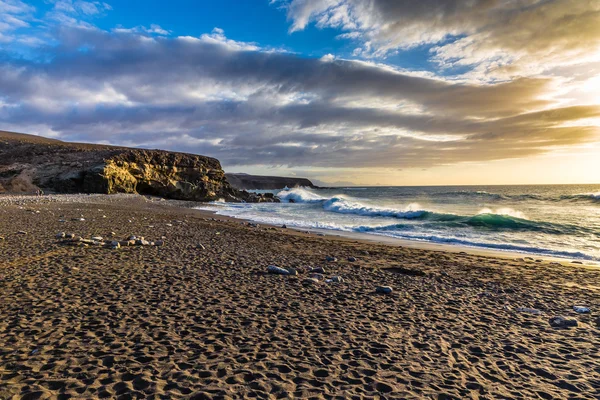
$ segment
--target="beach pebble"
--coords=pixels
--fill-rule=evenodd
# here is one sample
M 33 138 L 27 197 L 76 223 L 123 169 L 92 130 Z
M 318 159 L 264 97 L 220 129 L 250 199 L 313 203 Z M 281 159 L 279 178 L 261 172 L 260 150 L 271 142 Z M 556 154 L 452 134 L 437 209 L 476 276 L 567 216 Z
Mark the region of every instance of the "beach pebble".
M 144 246 L 149 246 L 150 244 L 150 242 L 144 239 L 139 239 L 135 241 L 136 246 L 137 245 Z
M 522 308 L 518 308 L 515 310 L 522 313 L 526 313 L 536 315 L 541 315 L 542 313 L 541 311 L 536 309 L 530 308 L 520 307 Z
M 58 239 L 63 238 L 67 237 L 66 236 L 66 233 L 64 232 L 60 232 L 58 233 L 57 233 L 55 237 Z
M 136 236 L 132 235 L 128 237 L 128 240 L 137 240 L 138 238 Z
M 111 241 L 110 243 L 110 247 L 113 249 L 119 249 L 121 247 L 120 242 L 116 241 Z
M 327 256 L 326 259 L 327 262 L 336 262 L 337 260 L 337 258 L 335 257 Z
M 314 267 L 316 268 L 311 268 L 310 272 L 315 273 L 324 274 L 326 273 L 324 268 L 322 267 Z
M 286 229 L 287 227 L 284 223 L 281 228 Z
M 557 316 L 550 318 L 549 321 L 550 326 L 555 327 L 562 328 L 577 327 L 578 324 L 576 320 L 572 319 L 568 319 L 561 316 Z
M 331 283 L 343 283 L 344 281 L 342 277 L 340 276 L 334 276 L 330 279 L 326 280 L 326 282 Z
M 27 232 L 25 231 L 18 231 L 17 234 L 23 235 L 27 235 Z
M 73 233 L 69 233 L 65 235 L 65 239 L 66 238 L 72 239 L 75 238 L 75 234 Z
M 92 236 L 91 239 L 95 241 L 102 241 L 103 239 L 103 237 L 99 236 Z
M 162 246 L 164 245 L 164 241 L 163 240 L 159 240 L 153 243 L 155 244 L 153 245 L 158 246 Z
M 348 257 L 348 261 L 351 262 L 355 262 L 358 260 L 354 257 Z
M 226 265 L 233 266 L 235 264 L 233 260 L 230 260 L 226 262 Z
M 393 290 L 391 287 L 387 286 L 378 286 L 377 288 L 376 286 L 375 292 L 381 294 L 391 294 Z
M 312 273 L 310 276 L 310 278 L 313 278 L 318 280 L 321 281 L 325 280 L 325 279 L 324 275 L 317 273 Z
M 590 309 L 588 307 L 580 306 L 574 306 L 573 309 L 575 312 L 580 313 L 590 313 Z
M 308 285 L 319 284 L 320 282 L 319 280 L 315 278 L 309 277 L 310 278 L 305 278 L 302 280 L 302 284 L 304 285 Z
M 267 267 L 267 272 L 272 274 L 289 275 L 290 275 L 290 271 L 289 271 L 286 269 L 272 265 L 271 265 Z

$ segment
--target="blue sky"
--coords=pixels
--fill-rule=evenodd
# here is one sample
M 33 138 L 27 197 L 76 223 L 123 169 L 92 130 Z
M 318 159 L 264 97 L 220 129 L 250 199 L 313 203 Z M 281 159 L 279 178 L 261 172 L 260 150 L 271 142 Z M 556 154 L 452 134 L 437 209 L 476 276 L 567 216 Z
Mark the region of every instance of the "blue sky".
M 538 0 L 491 2 L 484 0 L 334 0 L 170 1 L 0 0 L 0 128 L 62 139 L 192 152 L 217 157 L 228 171 L 305 176 L 327 183 L 388 184 L 544 183 L 588 182 L 598 179 L 589 171 L 598 170 L 600 109 L 600 3 L 592 0 Z M 570 169 L 558 168 L 568 162 Z

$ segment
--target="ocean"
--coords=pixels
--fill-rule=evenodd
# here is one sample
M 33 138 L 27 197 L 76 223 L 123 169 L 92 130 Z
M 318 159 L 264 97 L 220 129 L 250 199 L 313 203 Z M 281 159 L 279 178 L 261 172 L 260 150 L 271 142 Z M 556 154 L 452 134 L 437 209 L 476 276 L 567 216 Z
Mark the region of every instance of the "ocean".
M 309 229 L 316 228 L 338 231 L 357 232 L 423 242 L 428 242 L 521 253 L 525 255 L 537 255 L 600 262 L 600 185 L 536 185 L 532 186 L 461 186 L 413 187 L 346 187 L 319 189 L 298 188 L 270 191 L 281 198 L 282 203 L 259 203 L 255 204 L 214 202 L 200 208 L 214 211 L 218 214 L 270 224 Z

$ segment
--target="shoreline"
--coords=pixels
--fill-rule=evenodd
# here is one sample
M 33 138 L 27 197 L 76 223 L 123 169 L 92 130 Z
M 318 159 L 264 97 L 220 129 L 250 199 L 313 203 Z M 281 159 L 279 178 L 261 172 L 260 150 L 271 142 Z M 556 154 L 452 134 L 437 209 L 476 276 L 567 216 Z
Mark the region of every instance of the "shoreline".
M 521 252 L 514 250 L 505 250 L 455 244 L 431 242 L 398 238 L 389 236 L 329 229 L 317 228 L 308 228 L 288 226 L 288 229 L 301 232 L 307 232 L 319 234 L 334 238 L 345 238 L 349 240 L 355 240 L 367 243 L 374 243 L 398 247 L 406 247 L 425 250 L 437 251 L 455 253 L 465 253 L 490 257 L 508 259 L 524 259 L 533 262 L 540 260 L 547 262 L 559 263 L 565 267 L 574 266 L 581 266 L 600 269 L 600 262 L 582 259 L 545 255 L 536 253 Z M 201 209 L 193 207 L 193 209 L 200 212 L 204 212 L 224 218 L 240 221 L 255 223 L 266 226 L 279 228 L 281 226 L 255 221 L 250 219 L 230 216 L 219 214 L 218 210 Z

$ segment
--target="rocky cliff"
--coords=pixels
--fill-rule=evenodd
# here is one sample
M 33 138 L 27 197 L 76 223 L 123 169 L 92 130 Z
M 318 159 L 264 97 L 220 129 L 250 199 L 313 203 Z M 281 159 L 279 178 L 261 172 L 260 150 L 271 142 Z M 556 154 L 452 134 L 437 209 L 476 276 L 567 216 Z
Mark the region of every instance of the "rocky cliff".
M 198 201 L 208 201 L 222 199 L 229 201 L 247 201 L 256 202 L 277 200 L 270 196 L 255 195 L 234 189 L 228 182 L 218 160 L 208 157 L 197 155 L 156 150 L 148 150 L 92 144 L 70 143 L 28 135 L 0 131 L 0 192 L 23 193 L 34 193 L 40 189 L 47 192 L 64 193 L 135 193 L 159 196 L 165 198 Z
M 315 187 L 311 181 L 305 178 L 286 177 L 266 176 L 261 176 L 238 173 L 226 173 L 227 180 L 235 188 L 241 190 L 273 190 L 282 189 L 286 187 L 290 188 L 297 187 L 308 187 L 313 188 Z

